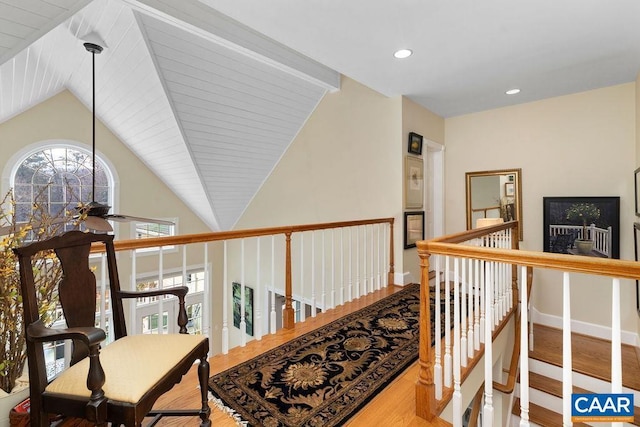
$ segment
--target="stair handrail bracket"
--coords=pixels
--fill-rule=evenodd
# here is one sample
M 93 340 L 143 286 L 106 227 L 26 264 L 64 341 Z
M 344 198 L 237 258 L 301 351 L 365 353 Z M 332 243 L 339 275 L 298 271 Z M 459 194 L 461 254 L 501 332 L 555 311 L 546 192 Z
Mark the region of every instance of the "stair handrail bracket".
M 571 335 L 570 276 L 574 273 L 611 278 L 612 300 L 612 393 L 619 393 L 621 389 L 620 356 L 620 279 L 640 280 L 640 263 L 626 260 L 520 250 L 519 246 L 517 221 L 505 223 L 471 230 L 417 243 L 421 269 L 420 339 L 418 373 L 416 384 L 416 415 L 427 420 L 440 417 L 456 426 L 462 426 L 462 416 L 480 387 L 484 387 L 482 414 L 482 425 L 488 427 L 509 422 L 505 418 L 494 420 L 494 398 L 502 399 L 502 393 L 512 393 L 516 371 L 520 369 L 519 394 L 521 426 L 529 426 L 529 336 L 520 330 L 530 325 L 529 308 L 533 272 L 537 269 L 555 270 L 562 272 L 563 320 L 564 340 L 563 347 L 569 349 L 564 356 L 563 377 L 565 384 L 563 415 L 565 425 L 571 424 Z M 513 344 L 513 352 L 520 352 L 510 360 L 509 379 L 506 385 L 501 385 L 502 377 L 493 378 L 494 372 L 502 372 L 502 367 L 494 366 L 501 351 L 505 351 L 507 342 Z M 484 356 L 484 363 L 484 376 L 478 384 L 479 375 L 469 375 Z M 512 319 L 513 338 L 511 342 L 501 334 Z M 466 378 L 474 380 L 465 387 Z M 432 325 L 432 319 L 440 319 Z

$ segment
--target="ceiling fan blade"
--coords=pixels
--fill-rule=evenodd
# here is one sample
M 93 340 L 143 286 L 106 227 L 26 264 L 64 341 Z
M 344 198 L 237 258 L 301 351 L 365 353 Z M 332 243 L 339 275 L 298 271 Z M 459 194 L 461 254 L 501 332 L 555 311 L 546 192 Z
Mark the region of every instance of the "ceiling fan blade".
M 175 225 L 175 223 L 171 221 L 149 218 L 140 217 L 127 215 L 117 214 L 108 214 L 103 216 L 104 219 L 122 222 L 129 222 L 133 221 L 138 222 L 152 223 L 164 225 Z
M 84 220 L 84 224 L 88 229 L 101 232 L 112 232 L 113 230 L 112 226 L 105 219 L 101 217 L 95 216 L 87 216 Z

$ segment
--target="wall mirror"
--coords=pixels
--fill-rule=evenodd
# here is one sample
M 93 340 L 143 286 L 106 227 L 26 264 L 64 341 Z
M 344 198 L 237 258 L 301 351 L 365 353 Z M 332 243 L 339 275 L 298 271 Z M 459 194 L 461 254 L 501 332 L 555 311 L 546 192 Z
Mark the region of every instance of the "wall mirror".
M 521 169 L 507 169 L 503 170 L 466 172 L 466 201 L 467 229 L 476 228 L 476 223 L 479 218 L 502 218 L 506 222 L 514 220 L 519 220 L 519 240 L 523 239 L 521 183 Z

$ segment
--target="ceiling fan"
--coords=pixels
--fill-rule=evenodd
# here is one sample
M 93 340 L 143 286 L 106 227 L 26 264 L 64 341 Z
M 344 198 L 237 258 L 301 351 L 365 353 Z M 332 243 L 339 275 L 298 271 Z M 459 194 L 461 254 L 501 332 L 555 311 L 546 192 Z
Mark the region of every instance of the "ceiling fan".
M 118 214 L 109 214 L 110 206 L 95 201 L 95 176 L 96 170 L 95 166 L 96 146 L 96 126 L 95 103 L 95 55 L 99 54 L 103 51 L 103 47 L 98 40 L 99 38 L 95 33 L 91 33 L 84 38 L 86 39 L 92 39 L 96 42 L 88 41 L 83 44 L 86 50 L 92 54 L 92 194 L 92 201 L 83 207 L 86 217 L 84 220 L 84 225 L 91 230 L 106 232 L 113 231 L 111 224 L 107 221 L 134 221 L 159 224 L 164 225 L 175 225 L 170 221 Z

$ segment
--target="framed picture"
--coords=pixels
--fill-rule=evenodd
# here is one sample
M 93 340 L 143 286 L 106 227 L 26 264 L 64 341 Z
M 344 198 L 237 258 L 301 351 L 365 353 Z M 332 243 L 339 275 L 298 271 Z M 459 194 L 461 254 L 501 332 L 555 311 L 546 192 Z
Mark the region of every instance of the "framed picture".
M 247 286 L 244 287 L 245 293 L 244 301 L 245 305 L 245 310 L 246 334 L 253 336 L 253 289 Z M 240 283 L 234 282 L 232 284 L 233 310 L 233 323 L 236 328 L 240 328 L 241 316 L 241 291 L 242 287 Z
M 421 155 L 422 151 L 423 141 L 423 136 L 413 132 L 410 132 L 408 142 L 408 152 L 412 154 Z
M 583 255 L 619 259 L 620 254 L 619 247 L 620 197 L 543 197 L 543 242 L 545 252 L 567 253 L 574 255 Z M 584 249 L 583 241 L 590 242 L 590 249 Z
M 634 244 L 635 260 L 638 261 L 640 260 L 640 250 L 639 246 L 640 242 L 640 223 L 636 222 L 634 225 Z M 640 281 L 636 280 L 636 306 L 638 314 L 640 315 Z
M 634 179 L 635 185 L 634 183 L 635 190 L 634 195 L 635 193 L 635 215 L 639 217 L 640 217 L 640 168 L 639 168 L 635 170 L 634 175 Z
M 405 207 L 408 209 L 422 209 L 424 196 L 423 159 L 411 156 L 405 156 Z
M 505 184 L 505 196 L 514 196 L 515 194 L 515 183 L 513 182 L 508 182 L 506 183 Z
M 417 211 L 413 212 L 404 212 L 404 248 L 407 249 L 416 247 L 416 242 L 420 240 L 424 240 L 424 227 L 425 223 L 424 216 L 424 211 Z

